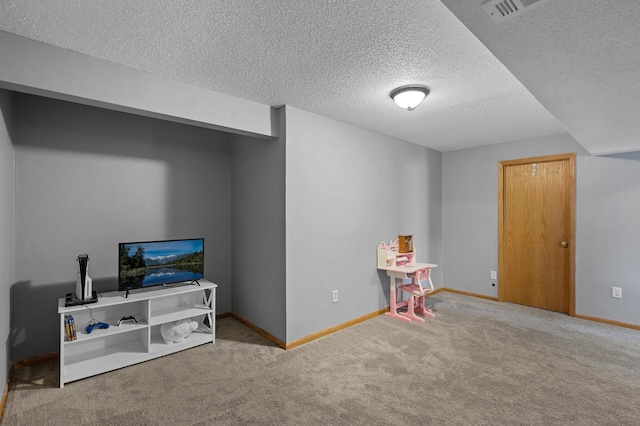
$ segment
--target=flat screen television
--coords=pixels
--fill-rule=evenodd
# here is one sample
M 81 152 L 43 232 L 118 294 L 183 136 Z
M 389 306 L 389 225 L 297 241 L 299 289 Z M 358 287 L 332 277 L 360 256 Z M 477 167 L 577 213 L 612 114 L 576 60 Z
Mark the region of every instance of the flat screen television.
M 118 291 L 126 291 L 143 288 L 182 282 L 196 282 L 204 277 L 204 238 L 190 239 L 119 243 Z

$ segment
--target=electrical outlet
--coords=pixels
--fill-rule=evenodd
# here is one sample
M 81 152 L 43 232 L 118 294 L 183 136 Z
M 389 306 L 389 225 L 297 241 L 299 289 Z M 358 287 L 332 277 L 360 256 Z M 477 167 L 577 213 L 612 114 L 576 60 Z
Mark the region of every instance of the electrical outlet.
M 612 287 L 612 297 L 615 298 L 622 298 L 622 289 L 619 287 Z
M 334 290 L 333 289 L 332 294 L 333 303 L 337 303 L 339 299 L 338 298 L 338 290 Z
M 490 274 L 490 278 L 493 279 L 497 279 L 497 272 L 495 271 L 491 271 Z

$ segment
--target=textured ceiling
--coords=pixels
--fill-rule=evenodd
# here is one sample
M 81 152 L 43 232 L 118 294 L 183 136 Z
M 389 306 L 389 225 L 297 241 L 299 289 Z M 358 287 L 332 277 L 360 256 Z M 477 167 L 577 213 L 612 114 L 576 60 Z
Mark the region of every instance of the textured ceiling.
M 109 61 L 238 97 L 273 106 L 288 105 L 442 151 L 537 137 L 564 132 L 564 128 L 459 20 L 439 0 L 424 0 L 393 2 L 388 0 L 320 1 L 281 0 L 277 1 L 115 0 L 108 1 L 92 0 L 3 0 L 0 4 L 0 29 L 33 39 Z M 432 90 L 425 102 L 413 112 L 402 110 L 393 104 L 388 95 L 393 88 L 410 83 L 425 84 Z M 455 10 L 463 9 L 463 18 L 496 26 L 480 7 L 480 1 L 453 1 Z M 494 31 L 489 38 L 494 41 L 498 33 Z
M 565 127 L 569 133 L 592 154 L 606 154 L 640 150 L 640 2 L 635 0 L 554 0 L 496 26 L 479 7 L 469 7 L 469 0 L 442 0 L 456 15 Z

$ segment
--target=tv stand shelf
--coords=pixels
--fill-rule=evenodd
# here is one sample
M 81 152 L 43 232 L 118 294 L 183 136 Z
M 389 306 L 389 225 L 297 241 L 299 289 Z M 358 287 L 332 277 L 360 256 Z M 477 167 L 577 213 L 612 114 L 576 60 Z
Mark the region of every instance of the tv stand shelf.
M 215 293 L 217 285 L 205 280 L 200 280 L 200 286 L 183 283 L 178 286 L 164 287 L 156 287 L 134 291 L 125 298 L 124 292 L 111 292 L 101 294 L 97 303 L 65 307 L 65 298 L 59 299 L 58 312 L 60 319 L 60 389 L 66 383 L 125 367 L 207 343 L 215 343 Z M 184 342 L 167 344 L 160 334 L 160 325 L 190 318 L 198 323 L 198 327 Z M 73 316 L 76 326 L 77 340 L 66 341 L 65 322 L 65 315 Z M 110 325 L 107 329 L 95 329 L 89 334 L 84 330 L 92 318 Z M 127 322 L 117 325 L 119 319 L 132 315 L 138 322 Z

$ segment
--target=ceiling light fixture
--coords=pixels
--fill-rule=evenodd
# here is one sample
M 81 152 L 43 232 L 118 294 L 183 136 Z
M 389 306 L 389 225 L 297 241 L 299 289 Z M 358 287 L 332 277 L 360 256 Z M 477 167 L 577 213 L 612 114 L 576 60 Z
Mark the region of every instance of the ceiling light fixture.
M 422 102 L 430 92 L 429 87 L 418 85 L 407 85 L 395 89 L 391 91 L 390 96 L 398 106 L 409 111 L 413 110 L 422 103 Z

